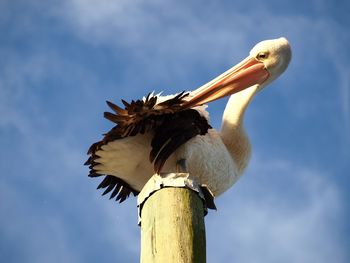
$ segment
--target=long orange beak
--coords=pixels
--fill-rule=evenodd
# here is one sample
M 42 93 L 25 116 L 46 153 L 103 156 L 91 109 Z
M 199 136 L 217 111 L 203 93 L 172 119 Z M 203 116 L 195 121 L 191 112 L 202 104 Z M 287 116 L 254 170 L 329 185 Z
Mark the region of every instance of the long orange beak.
M 191 93 L 192 97 L 186 102 L 182 105 L 186 108 L 198 106 L 221 98 L 235 93 L 257 84 L 261 84 L 269 78 L 269 74 L 265 67 L 263 63 L 251 57 L 248 57 L 238 64 L 206 84 Z

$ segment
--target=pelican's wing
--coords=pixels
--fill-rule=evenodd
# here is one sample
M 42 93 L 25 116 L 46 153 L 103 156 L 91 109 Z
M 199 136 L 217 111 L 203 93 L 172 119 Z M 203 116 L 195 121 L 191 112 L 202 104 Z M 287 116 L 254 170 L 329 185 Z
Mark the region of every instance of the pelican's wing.
M 84 165 L 89 165 L 90 170 L 89 177 L 97 177 L 104 176 L 104 178 L 97 188 L 97 189 L 106 188 L 102 195 L 105 195 L 113 190 L 112 195 L 111 193 L 110 199 L 116 197 L 116 201 L 122 202 L 129 197 L 132 192 L 135 197 L 139 193 L 131 187 L 126 182 L 115 176 L 111 175 L 107 175 L 101 174 L 96 170 L 95 171 L 95 166 L 101 164 L 95 160 L 101 157 L 95 154 L 105 144 L 103 140 L 91 145 L 88 152 L 90 156 Z M 115 138 L 117 140 L 117 134 Z M 112 130 L 109 132 L 112 132 L 113 128 Z
M 103 139 L 91 145 L 88 151 L 89 158 L 84 165 L 89 165 L 90 170 L 89 177 L 106 176 L 97 189 L 106 187 L 105 194 L 113 190 L 111 198 L 117 196 L 116 200 L 124 201 L 132 192 L 135 196 L 139 193 L 123 180 L 113 175 L 101 174 L 93 168 L 100 163 L 96 161 L 99 157 L 96 153 L 105 145 L 112 141 L 118 140 L 130 136 L 134 136 L 140 133 L 143 134 L 152 130 L 157 130 L 159 135 L 161 129 L 156 127 L 165 127 L 164 123 L 169 123 L 169 117 L 182 109 L 183 98 L 189 94 L 182 92 L 172 98 L 157 104 L 157 97 L 150 94 L 143 100 L 139 100 L 128 103 L 122 99 L 124 109 L 112 103 L 107 101 L 108 105 L 115 113 L 105 112 L 103 116 L 117 125 L 105 134 Z M 155 171 L 159 172 L 166 160 L 177 147 L 183 143 L 188 140 L 189 135 L 185 135 L 186 140 L 179 140 L 177 143 L 167 144 L 164 149 L 160 148 L 155 152 L 158 154 L 154 167 Z M 167 132 L 168 136 L 172 136 Z

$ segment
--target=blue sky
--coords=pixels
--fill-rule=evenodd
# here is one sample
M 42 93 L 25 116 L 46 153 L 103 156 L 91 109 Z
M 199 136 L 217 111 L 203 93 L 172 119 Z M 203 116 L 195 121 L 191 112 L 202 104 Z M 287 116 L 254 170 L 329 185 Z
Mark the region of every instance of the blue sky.
M 349 262 L 350 231 L 349 220 L 350 99 L 349 2 L 324 0 L 302 1 L 244 1 L 76 0 L 46 1 L 2 0 L 0 4 L 0 141 L 1 145 L 0 166 L 2 171 L 0 179 L 0 257 L 8 262 L 137 262 L 139 257 L 139 228 L 137 224 L 136 199 L 131 199 L 121 205 L 100 196 L 101 192 L 95 190 L 99 181 L 87 177 L 88 169 L 82 165 L 89 145 L 100 138 L 112 125 L 101 116 L 107 108 L 104 101 L 139 98 L 153 90 L 170 94 L 198 87 L 244 58 L 254 44 L 262 40 L 283 36 L 289 38 L 293 51 L 292 63 L 285 74 L 256 97 L 247 111 L 245 124 L 253 146 L 253 157 L 246 173 L 233 188 L 217 199 L 218 211 L 209 213 L 206 218 L 208 262 Z M 213 126 L 220 128 L 221 116 L 226 100 L 211 103 L 209 109 Z

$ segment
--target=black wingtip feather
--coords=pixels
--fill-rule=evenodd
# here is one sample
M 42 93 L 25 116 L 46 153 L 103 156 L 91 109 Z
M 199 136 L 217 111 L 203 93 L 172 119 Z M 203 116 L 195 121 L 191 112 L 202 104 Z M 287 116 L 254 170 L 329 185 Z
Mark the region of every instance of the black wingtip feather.
M 122 186 L 121 184 L 117 184 L 115 187 L 115 188 L 112 193 L 109 199 L 113 199 L 119 192 Z
M 119 199 L 119 203 L 121 203 L 126 200 L 127 197 L 129 197 L 130 192 L 129 192 L 124 188 L 126 187 L 122 187 L 119 194 L 118 195 L 116 199 L 117 202 Z
M 112 180 L 112 176 L 109 175 L 105 176 L 105 177 L 102 182 L 98 185 L 97 189 L 99 189 L 104 188 L 108 186 Z
M 107 105 L 114 111 L 119 114 L 125 114 L 126 112 L 126 110 L 124 110 L 115 104 L 109 101 L 106 101 Z
M 115 181 L 112 181 L 108 186 L 106 189 L 102 194 L 103 195 L 105 195 L 111 191 L 113 191 L 111 190 L 115 187 L 116 183 Z
M 123 100 L 121 100 L 125 107 L 128 108 L 131 106 L 129 103 L 122 99 Z

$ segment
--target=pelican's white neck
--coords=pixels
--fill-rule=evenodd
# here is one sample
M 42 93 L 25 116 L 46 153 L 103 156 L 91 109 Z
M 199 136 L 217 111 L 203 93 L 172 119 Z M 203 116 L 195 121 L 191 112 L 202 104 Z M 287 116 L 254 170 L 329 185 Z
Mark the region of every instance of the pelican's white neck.
M 251 147 L 249 141 L 248 137 L 245 132 L 243 125 L 243 120 L 245 111 L 250 102 L 256 93 L 259 89 L 259 85 L 255 85 L 240 92 L 234 94 L 230 97 L 225 109 L 223 116 L 221 132 L 221 137 L 223 141 L 235 162 L 236 162 L 239 174 L 243 173 L 244 170 L 247 165 L 250 158 Z
M 247 107 L 251 101 L 258 90 L 259 85 L 255 85 L 232 95 L 230 97 L 225 109 L 223 116 L 223 126 L 224 130 L 226 127 L 224 126 L 229 126 L 231 128 L 232 126 L 236 127 L 241 125 L 242 127 L 244 114 Z

